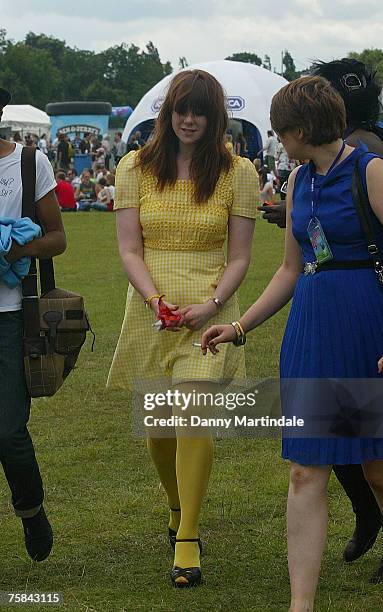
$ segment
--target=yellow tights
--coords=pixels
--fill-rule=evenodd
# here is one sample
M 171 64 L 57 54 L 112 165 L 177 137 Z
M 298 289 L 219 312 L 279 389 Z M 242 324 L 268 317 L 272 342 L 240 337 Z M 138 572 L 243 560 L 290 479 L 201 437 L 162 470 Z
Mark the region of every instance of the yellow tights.
M 147 438 L 148 449 L 168 498 L 169 507 L 175 509 L 180 508 L 182 513 L 170 512 L 170 521 L 169 526 L 177 532 L 177 539 L 191 539 L 198 538 L 198 529 L 199 517 L 202 503 L 207 487 L 210 475 L 213 457 L 213 442 L 211 437 L 185 437 L 181 436 L 177 438 Z M 174 564 L 179 567 L 200 567 L 199 551 L 198 542 L 181 542 L 176 544 Z

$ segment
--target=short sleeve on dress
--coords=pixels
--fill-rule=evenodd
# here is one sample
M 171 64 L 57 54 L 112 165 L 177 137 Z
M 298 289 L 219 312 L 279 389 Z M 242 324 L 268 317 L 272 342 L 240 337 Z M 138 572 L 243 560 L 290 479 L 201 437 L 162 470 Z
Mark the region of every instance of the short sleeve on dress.
M 260 202 L 260 195 L 258 174 L 256 169 L 250 160 L 246 158 L 239 158 L 234 169 L 233 180 L 233 202 L 230 210 L 230 214 L 252 218 L 256 218 L 257 208 Z
M 114 210 L 129 208 L 139 208 L 139 176 L 140 172 L 139 168 L 135 167 L 136 161 L 136 151 L 130 152 L 122 158 L 117 167 L 116 173 L 115 188 Z

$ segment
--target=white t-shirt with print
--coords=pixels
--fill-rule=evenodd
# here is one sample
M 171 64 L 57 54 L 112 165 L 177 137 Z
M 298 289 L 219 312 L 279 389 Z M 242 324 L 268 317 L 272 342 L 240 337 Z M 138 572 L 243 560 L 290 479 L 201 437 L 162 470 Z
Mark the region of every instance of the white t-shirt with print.
M 14 151 L 10 154 L 4 157 L 0 157 L 0 217 L 8 217 L 13 219 L 17 219 L 21 218 L 22 212 L 22 191 L 21 168 L 21 159 L 22 145 L 16 142 Z M 49 192 L 55 188 L 56 184 L 52 167 L 47 157 L 40 150 L 36 150 L 36 180 L 35 201 L 37 202 Z M 13 311 L 20 310 L 22 294 L 20 285 L 12 289 L 8 287 L 2 282 L 0 277 L 0 312 Z

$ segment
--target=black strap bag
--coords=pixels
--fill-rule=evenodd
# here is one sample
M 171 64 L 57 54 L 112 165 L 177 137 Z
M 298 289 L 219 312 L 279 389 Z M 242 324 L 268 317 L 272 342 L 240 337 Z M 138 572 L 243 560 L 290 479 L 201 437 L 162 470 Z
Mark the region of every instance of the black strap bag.
M 354 204 L 357 211 L 361 226 L 366 238 L 370 257 L 379 282 L 383 284 L 383 260 L 382 255 L 376 243 L 375 233 L 373 225 L 371 209 L 367 193 L 364 187 L 361 175 L 359 164 L 361 157 L 366 153 L 362 153 L 356 160 L 355 168 L 352 181 L 352 192 Z
M 24 328 L 23 340 L 24 352 L 24 368 L 27 387 L 31 397 L 51 396 L 55 394 L 75 365 L 81 348 L 86 339 L 86 333 L 91 329 L 82 296 L 56 287 L 53 263 L 52 259 L 39 260 L 39 275 L 37 271 L 36 260 L 32 258 L 29 272 L 22 282 L 22 305 Z M 35 209 L 36 153 L 35 147 L 22 147 L 21 168 L 23 193 L 22 202 L 22 217 L 28 217 L 38 224 Z M 38 275 L 40 279 L 41 294 L 38 293 Z

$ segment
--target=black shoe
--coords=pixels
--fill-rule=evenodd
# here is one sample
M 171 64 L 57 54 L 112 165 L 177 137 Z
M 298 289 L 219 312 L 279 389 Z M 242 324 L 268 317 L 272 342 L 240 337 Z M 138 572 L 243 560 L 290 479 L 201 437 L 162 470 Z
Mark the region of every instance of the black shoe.
M 383 559 L 382 559 L 378 568 L 371 577 L 369 581 L 370 584 L 377 584 L 383 582 Z
M 187 568 L 181 568 L 174 566 L 171 571 L 171 578 L 174 588 L 189 588 L 201 585 L 202 580 L 201 569 L 197 567 Z
M 25 543 L 26 549 L 30 557 L 35 561 L 44 561 L 49 555 L 53 545 L 53 532 L 42 505 L 40 511 L 34 516 L 30 518 L 22 518 L 25 537 Z
M 380 520 L 374 524 L 369 523 L 368 525 L 360 520 L 357 514 L 356 519 L 356 528 L 343 553 L 343 559 L 348 563 L 352 562 L 363 556 L 366 552 L 372 548 L 376 540 L 382 525 Z
M 200 567 L 181 568 L 177 566 L 173 566 L 171 573 L 171 579 L 172 583 L 175 588 L 188 588 L 200 585 L 202 581 L 202 576 Z M 200 539 L 180 539 L 175 542 L 198 542 L 200 546 Z

